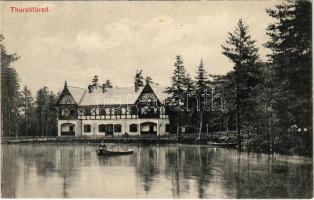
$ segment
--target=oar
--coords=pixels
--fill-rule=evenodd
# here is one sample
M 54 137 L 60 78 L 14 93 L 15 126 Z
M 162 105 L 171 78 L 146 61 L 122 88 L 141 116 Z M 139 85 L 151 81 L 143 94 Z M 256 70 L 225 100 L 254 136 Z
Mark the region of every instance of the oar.
M 94 148 L 91 150 L 87 152 L 89 153 L 97 149 L 98 147 Z M 72 158 L 76 159 L 78 155 L 74 155 L 74 157 Z
M 91 152 L 97 149 L 99 147 L 97 147 L 95 148 L 88 152 Z
M 100 147 L 97 147 L 87 152 L 89 153 L 97 149 L 98 148 Z M 76 157 L 76 155 L 74 155 L 74 160 Z

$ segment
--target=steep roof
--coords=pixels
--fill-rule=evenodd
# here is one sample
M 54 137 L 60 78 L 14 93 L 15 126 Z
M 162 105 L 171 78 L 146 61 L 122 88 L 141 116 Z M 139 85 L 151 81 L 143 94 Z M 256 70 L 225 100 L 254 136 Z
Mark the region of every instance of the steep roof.
M 166 99 L 167 98 L 169 97 L 169 94 L 165 92 L 167 87 L 156 85 L 151 85 L 151 87 L 158 98 L 160 102 L 164 102 Z
M 81 88 L 77 87 L 69 86 L 67 87 L 70 93 L 74 99 L 77 104 L 80 105 L 81 101 L 84 96 L 87 91 L 88 93 L 88 90 L 83 88 Z
M 141 93 L 144 87 L 140 88 L 137 92 L 135 92 L 134 87 L 122 87 L 106 88 L 106 90 L 104 94 L 101 87 L 91 93 L 89 93 L 88 89 L 81 88 L 72 86 L 68 86 L 68 89 L 70 93 L 76 102 L 79 106 L 95 105 L 99 105 L 130 104 L 134 104 Z M 162 102 L 169 96 L 166 92 L 165 94 L 166 87 L 164 87 L 157 85 L 151 85 L 151 87 L 156 95 L 160 102 Z

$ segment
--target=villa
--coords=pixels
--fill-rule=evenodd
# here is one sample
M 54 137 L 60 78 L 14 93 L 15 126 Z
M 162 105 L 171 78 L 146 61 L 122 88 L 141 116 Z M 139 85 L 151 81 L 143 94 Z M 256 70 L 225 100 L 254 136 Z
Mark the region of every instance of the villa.
M 128 135 L 132 136 L 149 134 L 154 135 L 164 135 L 169 133 L 169 118 L 165 108 L 164 103 L 168 96 L 165 92 L 165 87 L 148 83 L 136 91 L 133 87 L 122 87 L 106 88 L 106 84 L 100 85 L 96 84 L 90 85 L 86 88 L 82 88 L 70 86 L 65 82 L 63 90 L 56 105 L 58 110 L 58 136 L 66 136 L 70 135 L 74 136 L 115 135 Z

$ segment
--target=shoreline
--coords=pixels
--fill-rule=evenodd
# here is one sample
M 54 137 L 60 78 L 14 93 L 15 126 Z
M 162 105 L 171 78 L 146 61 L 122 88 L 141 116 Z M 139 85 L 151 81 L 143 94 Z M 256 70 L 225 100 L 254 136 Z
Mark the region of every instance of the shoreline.
M 178 139 L 174 136 L 151 136 L 145 137 L 141 136 L 137 137 L 76 137 L 59 137 L 35 137 L 5 138 L 1 138 L 1 144 L 11 144 L 28 143 L 32 144 L 41 143 L 81 143 L 79 144 L 86 143 L 100 143 L 102 140 L 106 143 L 129 143 L 152 144 L 177 144 L 175 143 L 184 144 L 205 144 L 210 140 L 206 138 L 203 138 L 199 140 L 195 140 L 195 138 L 182 138 Z
M 44 137 L 40 136 L 17 137 L 19 138 L 13 137 L 1 137 L 1 144 L 99 144 L 102 140 L 106 143 L 114 143 L 137 144 L 176 144 L 199 145 L 206 145 L 211 146 L 206 143 L 210 141 L 215 141 L 215 138 L 206 137 L 196 141 L 195 137 L 188 137 L 184 138 L 184 137 L 178 139 L 175 135 L 169 135 L 165 136 L 132 136 L 127 137 L 123 136 L 119 137 L 114 137 L 108 136 L 110 137 L 76 136 L 58 136 Z M 239 152 L 248 153 L 260 153 L 272 155 L 273 154 L 277 154 L 293 156 L 301 156 L 308 157 L 312 158 L 312 155 L 303 154 L 299 154 L 291 152 L 279 152 L 275 151 L 271 152 L 264 151 L 261 149 L 243 149 Z M 225 147 L 215 147 L 218 148 L 227 148 Z M 228 148 L 231 149 L 238 149 L 236 148 Z

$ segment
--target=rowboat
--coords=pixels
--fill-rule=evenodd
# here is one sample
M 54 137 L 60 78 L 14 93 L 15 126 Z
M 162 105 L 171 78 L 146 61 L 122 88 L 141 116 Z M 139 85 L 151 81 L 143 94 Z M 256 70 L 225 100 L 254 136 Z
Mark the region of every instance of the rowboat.
M 96 151 L 97 155 L 100 156 L 115 156 L 124 155 L 128 155 L 133 153 L 133 150 L 121 151 L 116 151 L 108 149 L 102 148 L 97 148 Z
M 223 147 L 227 148 L 230 147 L 234 147 L 238 145 L 238 142 L 230 143 L 221 143 L 211 142 L 207 142 L 208 145 L 215 147 Z

